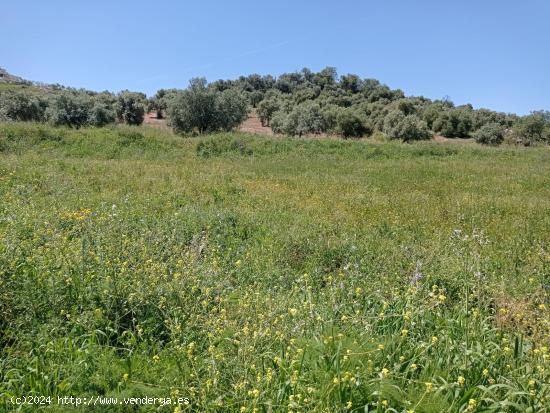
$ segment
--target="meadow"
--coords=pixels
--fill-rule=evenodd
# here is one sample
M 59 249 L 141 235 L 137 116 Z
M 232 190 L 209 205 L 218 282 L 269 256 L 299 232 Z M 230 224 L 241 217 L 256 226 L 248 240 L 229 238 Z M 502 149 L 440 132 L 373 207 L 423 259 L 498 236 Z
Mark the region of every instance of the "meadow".
M 74 130 L 36 124 L 0 123 L 0 411 L 187 412 L 550 412 L 550 148 L 482 147 L 475 144 L 424 142 L 408 143 L 286 138 L 223 133 L 190 139 L 146 127 L 117 126 Z M 14 405 L 11 398 L 23 396 L 186 397 L 181 405 L 111 406 Z

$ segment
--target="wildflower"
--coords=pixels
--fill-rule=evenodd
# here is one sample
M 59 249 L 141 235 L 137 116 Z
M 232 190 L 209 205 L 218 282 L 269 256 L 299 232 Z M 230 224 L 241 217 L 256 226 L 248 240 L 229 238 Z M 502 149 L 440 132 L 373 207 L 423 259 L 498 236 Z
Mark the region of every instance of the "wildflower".
M 247 411 L 247 408 L 245 406 L 241 406 L 240 408 L 240 412 L 243 413 Z
M 241 264 L 241 260 L 240 259 L 235 262 L 235 266 L 239 267 Z
M 404 356 L 400 356 L 399 359 L 400 362 L 402 362 L 406 359 L 405 358 Z
M 153 358 L 153 360 L 155 363 L 160 361 L 160 356 L 158 355 L 154 355 Z
M 175 407 L 174 412 L 175 413 L 182 413 L 182 410 L 180 406 L 179 405 Z
M 488 377 L 489 376 L 489 372 L 488 369 L 484 369 L 482 372 L 482 374 L 484 377 Z
M 428 392 L 432 391 L 433 387 L 433 383 L 429 382 L 425 382 L 426 390 Z
M 461 386 L 463 386 L 465 382 L 465 378 L 462 376 L 458 376 L 457 380 L 457 384 Z
M 390 371 L 386 368 L 383 368 L 381 371 L 381 377 L 384 378 L 388 375 Z
M 401 332 L 401 336 L 405 337 L 407 336 L 409 331 L 407 329 L 403 329 Z
M 129 375 L 128 373 L 124 373 L 122 378 L 124 382 L 125 381 L 126 383 L 127 379 L 128 381 Z
M 355 290 L 356 295 L 360 295 L 362 292 L 363 291 L 361 287 L 357 287 Z
M 530 381 L 529 379 L 528 386 L 530 387 L 534 387 L 536 383 L 535 380 L 531 379 Z
M 475 409 L 477 405 L 477 401 L 474 399 L 469 399 L 468 404 L 468 410 L 473 410 Z
M 293 316 L 295 316 L 297 314 L 298 310 L 294 308 L 290 308 L 289 311 L 289 313 Z
M 417 364 L 413 363 L 412 362 L 411 366 L 410 366 L 412 371 L 414 371 L 418 368 Z
M 385 408 L 387 408 L 389 404 L 390 403 L 386 400 L 382 400 L 381 405 Z
M 378 346 L 378 350 L 383 350 L 384 349 L 384 345 L 383 344 L 379 344 Z
M 346 404 L 346 409 L 351 409 L 352 405 L 352 403 L 350 399 Z
M 432 345 L 436 345 L 437 344 L 439 340 L 437 336 L 432 336 L 431 341 Z

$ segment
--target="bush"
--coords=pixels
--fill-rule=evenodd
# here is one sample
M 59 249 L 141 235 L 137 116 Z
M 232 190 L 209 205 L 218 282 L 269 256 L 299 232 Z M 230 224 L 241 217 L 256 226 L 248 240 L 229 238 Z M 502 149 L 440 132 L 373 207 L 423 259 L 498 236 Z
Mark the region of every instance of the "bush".
M 336 118 L 336 131 L 346 138 L 353 137 L 360 137 L 369 131 L 365 126 L 364 122 L 361 118 L 353 109 L 349 108 L 345 108 L 340 110 Z
M 6 91 L 6 92 L 0 94 L 0 120 L 25 121 L 43 121 L 46 105 L 45 101 L 27 92 Z
M 472 114 L 471 110 L 464 108 L 455 108 L 444 112 L 441 112 L 437 118 L 433 123 L 433 130 L 442 134 L 443 136 L 451 138 L 455 137 L 460 138 L 468 138 L 473 126 Z
M 483 126 L 477 131 L 473 135 L 474 138 L 478 143 L 490 145 L 499 145 L 504 139 L 504 128 L 500 124 L 496 123 L 491 123 Z
M 101 127 L 111 123 L 114 123 L 116 119 L 116 113 L 112 108 L 105 104 L 101 102 L 95 102 L 89 112 L 88 123 L 92 126 Z
M 228 131 L 238 126 L 247 118 L 248 112 L 248 105 L 242 94 L 233 89 L 228 89 L 216 95 L 216 104 L 215 108 L 216 112 L 215 119 L 216 117 L 215 129 L 219 129 Z
M 426 123 L 415 115 L 404 115 L 400 110 L 394 110 L 387 115 L 384 120 L 384 133 L 391 139 L 402 139 L 403 141 L 407 141 L 429 139 L 431 135 Z
M 116 115 L 119 121 L 123 122 L 130 125 L 139 125 L 143 123 L 145 112 L 145 106 L 146 97 L 143 93 L 124 91 L 118 95 L 116 105 Z
M 259 102 L 257 108 L 257 112 L 261 122 L 262 126 L 269 126 L 272 117 L 274 113 L 280 109 L 280 104 L 279 100 L 275 97 L 268 97 Z
M 46 117 L 49 123 L 55 126 L 68 126 L 74 128 L 79 128 L 86 125 L 89 121 L 93 103 L 89 96 L 83 93 L 76 93 L 68 91 L 62 91 L 51 97 L 46 113 Z
M 550 143 L 550 120 L 548 116 L 548 112 L 533 112 L 532 114 L 522 117 L 517 121 L 512 130 L 512 134 L 516 141 L 526 146 L 528 146 L 538 142 L 543 142 Z
M 168 107 L 168 114 L 171 125 L 176 132 L 191 132 L 196 130 L 200 133 L 210 132 L 220 130 L 230 130 L 239 124 L 246 118 L 248 110 L 246 101 L 240 93 L 234 90 L 228 89 L 220 92 L 215 89 L 207 89 L 205 79 L 193 79 L 188 89 L 179 93 L 176 97 L 169 102 Z
M 276 133 L 301 136 L 305 134 L 316 134 L 325 131 L 325 124 L 323 116 L 322 117 L 320 106 L 316 103 L 308 101 L 294 107 L 294 108 L 290 113 L 286 114 L 280 110 L 273 118 L 271 124 L 272 130 Z

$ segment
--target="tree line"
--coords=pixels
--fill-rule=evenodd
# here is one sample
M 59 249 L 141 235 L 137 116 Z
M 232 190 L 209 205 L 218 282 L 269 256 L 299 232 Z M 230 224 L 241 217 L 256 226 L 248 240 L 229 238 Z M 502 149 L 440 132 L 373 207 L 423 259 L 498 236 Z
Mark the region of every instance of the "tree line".
M 379 134 L 391 139 L 407 141 L 428 139 L 437 134 L 450 138 L 474 138 L 480 143 L 496 145 L 506 140 L 525 145 L 550 142 L 550 111 L 538 111 L 522 117 L 514 114 L 498 112 L 487 109 L 475 109 L 469 104 L 457 106 L 447 99 L 433 100 L 420 96 L 406 96 L 400 89 L 392 89 L 374 79 L 363 79 L 353 74 L 338 76 L 336 68 L 328 67 L 318 72 L 307 69 L 278 76 L 252 74 L 232 80 L 219 80 L 209 83 L 203 78 L 192 79 L 186 89 L 162 89 L 149 99 L 142 93 L 125 91 L 115 94 L 108 92 L 99 93 L 56 86 L 52 88 L 25 88 L 0 91 L 0 120 L 37 121 L 72 127 L 101 126 L 116 122 L 138 125 L 143 122 L 145 112 L 152 111 L 160 118 L 165 117 L 177 133 L 205 133 L 233 129 L 245 120 L 251 109 L 255 111 L 264 126 L 269 126 L 275 133 L 296 136 L 316 134 L 331 134 L 349 138 Z

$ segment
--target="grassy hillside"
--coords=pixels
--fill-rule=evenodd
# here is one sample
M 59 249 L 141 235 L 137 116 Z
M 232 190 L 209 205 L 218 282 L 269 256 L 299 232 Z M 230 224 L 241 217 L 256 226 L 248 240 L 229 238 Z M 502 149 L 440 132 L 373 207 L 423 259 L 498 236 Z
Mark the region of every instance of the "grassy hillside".
M 188 397 L 189 404 L 165 406 L 81 406 L 74 411 L 365 412 L 548 411 L 550 391 L 550 311 L 550 150 L 546 148 L 492 148 L 430 142 L 403 144 L 256 137 L 240 133 L 185 139 L 160 130 L 124 127 L 73 130 L 26 124 L 0 124 L 0 393 L 4 412 L 14 409 L 9 397 L 33 394 L 56 397 L 46 411 L 66 411 L 67 407 L 57 405 L 57 396 L 125 396 Z M 21 411 L 36 411 L 27 404 Z

